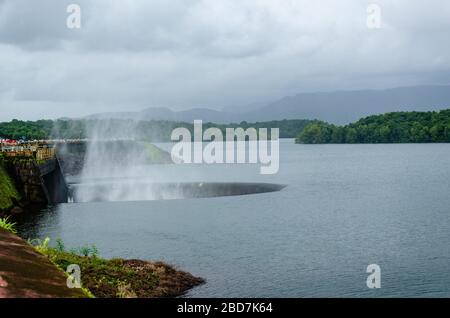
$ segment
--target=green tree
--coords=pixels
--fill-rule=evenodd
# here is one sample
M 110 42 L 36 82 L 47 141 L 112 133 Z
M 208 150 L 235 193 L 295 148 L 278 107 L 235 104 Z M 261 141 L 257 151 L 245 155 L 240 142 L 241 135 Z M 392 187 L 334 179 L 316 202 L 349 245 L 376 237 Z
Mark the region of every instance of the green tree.
M 342 126 L 336 126 L 323 122 L 316 122 L 307 126 L 304 130 L 299 132 L 297 136 L 296 142 L 301 143 L 337 143 L 341 142 L 348 143 L 405 143 L 414 142 L 418 143 L 429 142 L 450 142 L 450 109 L 434 112 L 400 112 L 388 113 L 380 115 L 368 116 L 348 125 Z

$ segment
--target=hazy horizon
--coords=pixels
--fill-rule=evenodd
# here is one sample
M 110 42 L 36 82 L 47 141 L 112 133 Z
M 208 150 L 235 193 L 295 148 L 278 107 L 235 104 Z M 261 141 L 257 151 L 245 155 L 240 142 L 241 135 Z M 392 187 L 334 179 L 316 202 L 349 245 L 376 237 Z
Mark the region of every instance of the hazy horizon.
M 23 118 L 13 117 L 6 119 L 0 119 L 0 122 L 7 122 L 14 119 L 27 121 L 28 120 L 34 121 L 43 119 L 45 120 L 86 119 L 93 118 L 102 119 L 101 115 L 106 115 L 105 119 L 111 118 L 115 118 L 115 113 L 118 117 L 121 114 L 137 114 L 145 112 L 150 112 L 152 109 L 157 110 L 166 110 L 174 114 L 182 114 L 186 112 L 195 111 L 210 110 L 216 112 L 218 116 L 225 114 L 235 115 L 232 120 L 217 120 L 212 122 L 221 123 L 230 123 L 244 121 L 258 121 L 258 119 L 252 119 L 241 117 L 242 114 L 251 113 L 280 102 L 286 99 L 294 98 L 298 96 L 314 95 L 318 95 L 367 92 L 382 92 L 399 89 L 410 89 L 428 87 L 445 87 L 450 86 L 450 84 L 442 84 L 438 85 L 408 86 L 395 87 L 382 89 L 337 90 L 335 91 L 323 91 L 301 92 L 297 94 L 288 96 L 283 96 L 277 99 L 259 103 L 253 103 L 258 106 L 249 105 L 249 109 L 242 110 L 239 106 L 235 107 L 225 107 L 217 109 L 209 107 L 195 107 L 183 109 L 179 109 L 172 107 L 151 106 L 132 110 L 126 108 L 102 112 L 88 111 L 84 114 L 80 114 L 75 116 L 52 116 L 31 118 L 21 117 Z M 411 107 L 411 109 L 400 109 L 392 111 L 438 111 L 450 108 L 450 104 L 447 106 L 435 106 L 431 105 L 423 107 Z M 366 115 L 361 115 L 357 119 L 367 116 L 385 113 L 380 106 L 380 110 L 375 109 Z M 313 119 L 325 120 L 317 117 L 305 116 L 299 116 L 294 119 L 304 119 L 315 120 Z M 281 111 L 281 117 L 272 120 L 293 119 L 286 115 L 284 118 Z M 191 121 L 193 120 L 179 119 L 174 121 Z M 198 119 L 202 119 L 202 116 L 198 116 Z M 171 120 L 164 118 L 160 120 Z M 334 122 L 332 119 L 327 121 Z M 152 120 L 150 119 L 141 119 L 144 120 Z M 111 117 L 106 116 L 111 114 Z M 207 119 L 204 121 L 211 121 Z M 268 119 L 263 121 L 270 121 Z

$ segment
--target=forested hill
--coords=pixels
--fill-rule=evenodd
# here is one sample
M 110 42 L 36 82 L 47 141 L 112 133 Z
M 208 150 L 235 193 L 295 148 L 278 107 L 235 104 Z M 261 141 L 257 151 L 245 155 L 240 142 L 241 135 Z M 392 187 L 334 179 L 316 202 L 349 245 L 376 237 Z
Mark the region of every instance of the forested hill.
M 33 140 L 36 139 L 79 139 L 88 138 L 90 135 L 89 131 L 94 131 L 97 135 L 99 134 L 113 138 L 128 137 L 136 137 L 137 139 L 154 142 L 159 141 L 168 141 L 174 128 L 180 127 L 187 127 L 192 133 L 193 129 L 193 123 L 157 120 L 149 121 L 137 121 L 130 119 L 87 119 L 73 120 L 69 119 L 67 120 L 58 120 L 54 121 L 50 120 L 26 121 L 14 120 L 7 122 L 0 123 L 0 138 Z M 317 121 L 305 120 L 281 120 L 274 121 L 250 123 L 244 122 L 233 124 L 223 125 L 225 124 L 203 123 L 204 130 L 210 127 L 217 127 L 223 131 L 227 128 L 241 127 L 245 129 L 249 127 L 260 128 L 280 128 L 280 138 L 293 138 L 309 124 Z
M 394 112 L 366 117 L 348 125 L 342 126 L 333 125 L 325 122 L 315 122 L 310 124 L 297 134 L 296 143 L 314 144 L 335 143 L 419 143 L 450 142 L 450 109 L 430 112 Z

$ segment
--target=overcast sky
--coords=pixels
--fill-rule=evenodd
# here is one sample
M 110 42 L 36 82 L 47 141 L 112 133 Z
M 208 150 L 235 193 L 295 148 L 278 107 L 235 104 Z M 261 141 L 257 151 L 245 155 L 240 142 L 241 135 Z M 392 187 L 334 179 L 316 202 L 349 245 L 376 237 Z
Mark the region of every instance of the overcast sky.
M 0 120 L 50 118 L 77 116 L 106 111 L 132 111 L 150 107 L 169 107 L 176 110 L 198 107 L 218 109 L 231 105 L 243 105 L 273 100 L 301 92 L 367 88 L 383 88 L 421 84 L 450 84 L 450 2 L 427 0 L 346 1 L 260 0 L 92 0 L 88 1 L 42 0 L 0 0 Z M 81 29 L 69 29 L 66 24 L 68 6 L 71 2 L 81 6 Z M 381 9 L 382 24 L 380 29 L 367 28 L 367 6 L 375 2 Z

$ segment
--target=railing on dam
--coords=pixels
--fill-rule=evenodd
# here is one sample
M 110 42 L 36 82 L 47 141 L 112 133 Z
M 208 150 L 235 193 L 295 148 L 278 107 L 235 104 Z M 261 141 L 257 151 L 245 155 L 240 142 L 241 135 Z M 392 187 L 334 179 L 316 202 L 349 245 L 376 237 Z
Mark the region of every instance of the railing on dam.
M 12 158 L 32 158 L 38 161 L 42 161 L 47 160 L 54 159 L 56 154 L 54 147 L 39 147 L 32 145 L 22 145 L 20 146 L 2 146 L 0 150 L 1 154 L 5 157 Z

